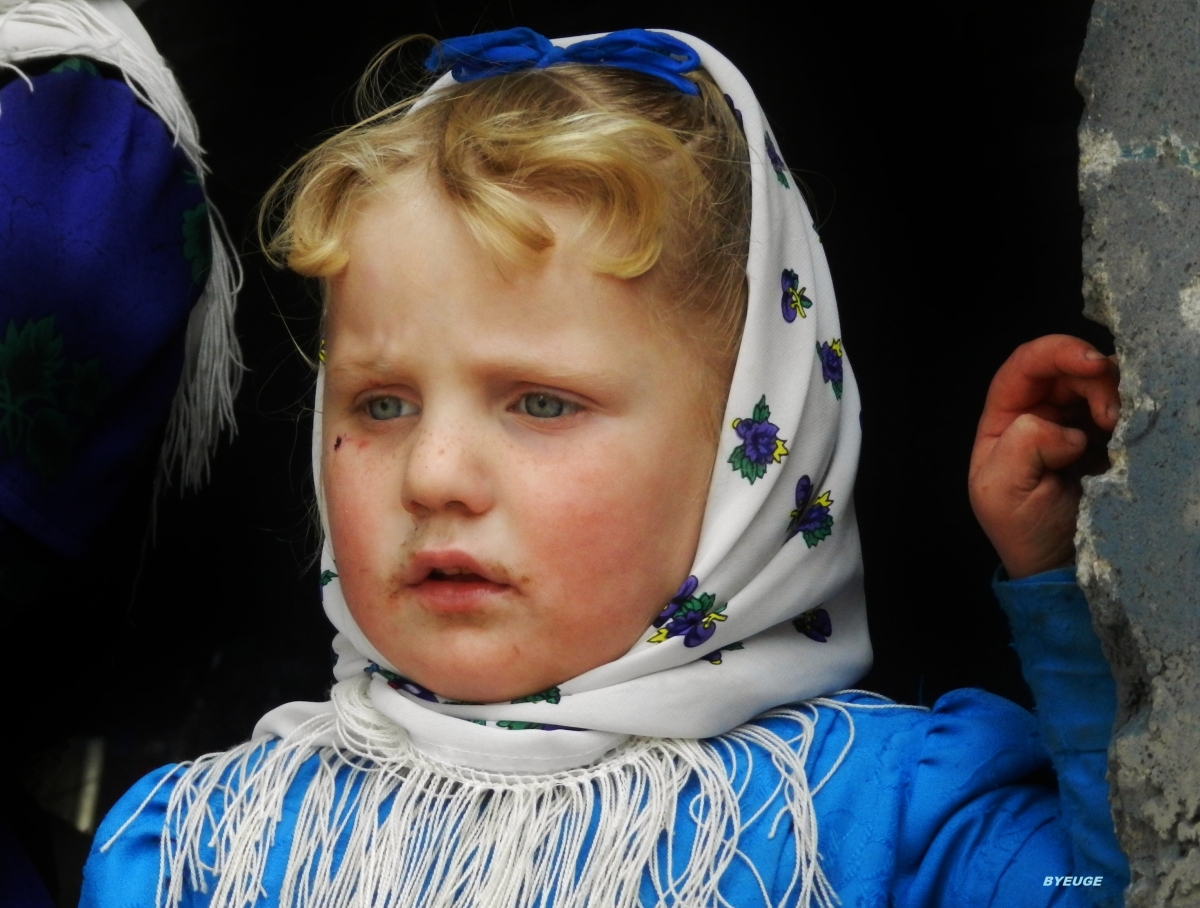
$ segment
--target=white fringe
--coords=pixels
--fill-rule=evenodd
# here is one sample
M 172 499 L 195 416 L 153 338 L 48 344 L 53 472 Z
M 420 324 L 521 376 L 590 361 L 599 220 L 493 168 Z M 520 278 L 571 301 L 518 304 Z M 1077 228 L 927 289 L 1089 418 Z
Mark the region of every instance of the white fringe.
M 847 704 L 824 699 L 766 714 L 795 722 L 796 736 L 787 740 L 758 725 L 746 725 L 711 741 L 635 738 L 591 766 L 552 774 L 494 774 L 432 760 L 415 749 L 404 731 L 374 709 L 363 677 L 340 682 L 333 689 L 334 711 L 308 721 L 282 740 L 263 738 L 183 766 L 173 783 L 160 843 L 159 908 L 178 908 L 190 890 L 208 894 L 210 908 L 244 908 L 265 895 L 264 874 L 286 797 L 302 767 L 316 768 L 299 808 L 278 905 L 290 908 L 387 908 L 413 905 L 462 908 L 590 908 L 639 905 L 639 889 L 648 870 L 658 905 L 734 907 L 718 893 L 719 878 L 736 858 L 757 874 L 751 857 L 739 849 L 740 833 L 774 809 L 771 837 L 785 820 L 794 831 L 794 872 L 780 905 L 831 908 L 838 898 L 820 868 L 812 797 L 839 766 L 854 739 Z M 850 736 L 834 768 L 810 792 L 804 768 L 820 705 L 834 708 L 850 722 Z M 754 768 L 752 745 L 767 752 L 781 781 L 753 816 L 742 817 L 740 801 Z M 679 805 L 685 808 L 696 832 L 687 861 L 679 867 L 673 859 Z M 690 779 L 698 783 L 699 793 L 684 805 L 678 796 Z M 764 903 L 770 904 L 768 883 L 758 876 Z M 100 848 L 106 852 L 134 817 Z M 343 858 L 334 866 L 337 842 L 344 843 Z
M 184 488 L 198 488 L 209 477 L 209 462 L 224 428 L 231 438 L 236 432 L 234 404 L 245 366 L 234 330 L 235 299 L 243 283 L 242 269 L 223 220 L 209 201 L 209 224 L 212 243 L 212 263 L 205 289 L 193 309 L 187 325 L 185 367 L 171 407 L 160 462 L 160 485 L 168 484 L 177 469 Z M 175 78 L 161 58 L 149 56 L 108 19 L 83 0 L 26 0 L 0 12 L 0 27 L 9 22 L 54 28 L 65 33 L 63 43 L 10 50 L 0 66 L 21 73 L 16 64 L 30 59 L 77 54 L 112 65 L 120 70 L 134 95 L 163 121 L 203 183 L 207 171 L 195 121 Z

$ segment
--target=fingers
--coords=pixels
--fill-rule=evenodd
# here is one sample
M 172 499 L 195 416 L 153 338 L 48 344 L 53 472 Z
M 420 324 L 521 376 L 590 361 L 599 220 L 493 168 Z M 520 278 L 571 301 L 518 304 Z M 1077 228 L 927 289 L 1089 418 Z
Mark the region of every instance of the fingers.
M 1028 489 L 1036 487 L 1045 472 L 1060 470 L 1078 460 L 1087 448 L 1087 434 L 1078 429 L 1063 426 L 1030 414 L 1023 414 L 1013 421 L 997 442 L 990 454 L 993 467 L 1010 477 L 1013 484 Z
M 992 443 L 976 447 L 968 483 L 971 504 L 977 519 L 996 549 L 1010 577 L 1018 578 L 1069 563 L 1073 555 L 1073 543 L 1080 488 L 1065 468 L 1077 463 L 1087 449 L 1087 433 L 1026 413 L 1015 419 L 1004 433 Z
M 992 381 L 979 427 L 979 437 L 998 437 L 1020 414 L 1032 412 L 1050 421 L 1069 422 L 1069 411 L 1084 402 L 1092 422 L 1103 431 L 1111 432 L 1119 415 L 1118 368 L 1115 362 L 1083 340 L 1065 335 L 1049 335 L 1020 346 L 999 369 Z
M 1072 336 L 1058 334 L 1044 336 L 1019 346 L 1000 371 L 1009 368 L 1026 377 L 1034 379 L 1056 378 L 1061 375 L 1070 375 L 1082 377 L 1093 377 L 1106 373 L 1113 364 L 1106 356 L 1086 341 Z
M 1120 372 L 1116 356 L 1104 358 L 1106 370 L 1102 375 L 1088 382 L 1085 393 L 1093 421 L 1099 426 L 1109 432 L 1114 429 L 1119 418 L 1120 412 L 1119 380 Z
M 1060 470 L 1079 460 L 1087 450 L 1088 438 L 1085 432 L 1030 413 L 1024 413 L 1015 418 L 997 438 L 977 438 L 972 454 L 970 469 L 971 486 L 985 484 L 991 492 L 1006 496 L 1013 494 L 1025 495 L 1037 486 L 1046 472 Z
M 1050 335 L 1020 346 L 998 370 L 990 387 L 972 453 L 969 484 L 970 499 L 976 515 L 1011 576 L 1018 577 L 1070 562 L 1082 475 L 1097 470 L 1097 459 L 1103 461 L 1103 437 L 1113 430 L 1119 414 L 1118 365 L 1083 340 L 1063 335 Z

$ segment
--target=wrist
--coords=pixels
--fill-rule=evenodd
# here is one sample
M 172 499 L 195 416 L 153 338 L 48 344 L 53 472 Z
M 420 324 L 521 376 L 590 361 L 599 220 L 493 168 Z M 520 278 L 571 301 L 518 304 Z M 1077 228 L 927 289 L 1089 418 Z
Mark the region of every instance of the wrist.
M 1071 539 L 1057 546 L 1039 551 L 1027 551 L 1021 552 L 1005 551 L 1000 546 L 996 546 L 996 554 L 1000 555 L 1000 562 L 1009 578 L 1014 581 L 1048 571 L 1055 571 L 1067 567 L 1075 567 L 1075 541 Z
M 1071 564 L 1023 577 L 1015 578 L 1009 576 L 1003 565 L 997 565 L 993 574 L 992 581 L 993 588 L 998 590 L 1002 587 L 1016 587 L 1043 584 L 1076 584 L 1076 566 Z
M 1051 571 L 1071 568 L 1075 566 L 1073 546 L 1070 555 L 1066 557 L 1059 556 L 1029 559 L 1006 559 L 1002 554 L 1001 559 L 1002 570 L 1006 576 L 1007 580 L 1014 581 Z

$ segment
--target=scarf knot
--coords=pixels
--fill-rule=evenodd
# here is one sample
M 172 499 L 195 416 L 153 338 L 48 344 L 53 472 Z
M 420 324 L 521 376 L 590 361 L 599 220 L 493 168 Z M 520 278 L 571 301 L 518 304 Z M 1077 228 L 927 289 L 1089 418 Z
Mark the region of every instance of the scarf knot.
M 700 92 L 695 84 L 682 75 L 700 67 L 699 55 L 684 42 L 670 35 L 641 29 L 627 29 L 565 47 L 557 47 L 542 35 L 528 28 L 520 27 L 442 41 L 431 53 L 424 64 L 427 70 L 440 74 L 449 70 L 457 82 L 467 82 L 490 76 L 532 68 L 541 69 L 560 64 L 573 63 L 610 66 L 648 74 L 666 81 L 685 94 L 696 95 Z

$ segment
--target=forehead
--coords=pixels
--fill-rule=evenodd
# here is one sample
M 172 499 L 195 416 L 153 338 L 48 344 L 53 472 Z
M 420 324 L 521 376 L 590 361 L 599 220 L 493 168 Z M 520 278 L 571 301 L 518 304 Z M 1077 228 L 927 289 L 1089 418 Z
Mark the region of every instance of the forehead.
M 386 356 L 388 351 L 411 342 L 435 349 L 535 347 L 550 355 L 558 347 L 569 348 L 576 354 L 641 350 L 669 341 L 655 326 L 648 283 L 596 274 L 588 266 L 588 239 L 577 212 L 563 206 L 537 205 L 538 210 L 552 226 L 558 240 L 532 267 L 503 266 L 474 238 L 450 201 L 419 172 L 399 175 L 362 201 L 355 211 L 345 240 L 350 263 L 330 281 L 327 326 L 331 347 L 351 345 L 362 355 Z

